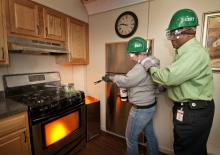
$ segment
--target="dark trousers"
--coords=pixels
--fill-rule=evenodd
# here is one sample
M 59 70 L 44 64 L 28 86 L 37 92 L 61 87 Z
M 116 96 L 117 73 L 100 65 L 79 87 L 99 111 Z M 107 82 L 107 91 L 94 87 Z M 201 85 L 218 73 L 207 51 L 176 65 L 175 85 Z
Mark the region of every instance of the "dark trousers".
M 206 146 L 213 121 L 215 105 L 214 107 L 214 102 L 213 100 L 211 101 L 196 101 L 188 102 L 183 104 L 176 102 L 174 104 L 173 109 L 174 139 L 174 149 L 175 155 L 207 155 L 207 150 Z M 183 121 L 180 121 L 176 119 L 177 111 L 181 109 L 181 107 L 184 113 L 183 117 Z

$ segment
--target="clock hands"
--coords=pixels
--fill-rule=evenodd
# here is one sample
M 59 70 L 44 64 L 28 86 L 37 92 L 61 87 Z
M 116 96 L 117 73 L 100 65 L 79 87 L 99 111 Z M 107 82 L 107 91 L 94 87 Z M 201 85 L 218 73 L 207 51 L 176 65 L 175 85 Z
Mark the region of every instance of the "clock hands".
M 128 26 L 128 24 L 122 23 L 118 25 Z

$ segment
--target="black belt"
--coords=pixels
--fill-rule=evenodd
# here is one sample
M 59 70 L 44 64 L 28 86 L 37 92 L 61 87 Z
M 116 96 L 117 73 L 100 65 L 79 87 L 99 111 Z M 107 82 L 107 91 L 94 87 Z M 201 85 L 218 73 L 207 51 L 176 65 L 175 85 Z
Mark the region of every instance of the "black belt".
M 209 101 L 203 100 L 191 100 L 193 101 L 183 102 L 174 102 L 174 106 L 181 107 L 187 106 L 191 109 L 203 109 L 208 107 L 209 103 L 213 102 L 213 100 Z
M 140 106 L 138 105 L 132 104 L 132 108 L 133 107 L 137 109 L 147 109 L 152 107 L 156 105 L 157 103 L 157 101 L 156 101 L 152 104 L 144 106 Z

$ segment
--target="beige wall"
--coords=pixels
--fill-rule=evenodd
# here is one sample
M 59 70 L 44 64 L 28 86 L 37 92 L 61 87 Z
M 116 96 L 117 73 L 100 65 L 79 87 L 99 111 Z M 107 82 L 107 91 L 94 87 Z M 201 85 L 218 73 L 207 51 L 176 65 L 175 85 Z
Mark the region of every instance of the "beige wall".
M 85 8 L 84 7 L 81 2 L 81 0 L 31 0 L 36 2 L 57 10 L 71 16 L 83 21 L 88 22 L 88 15 Z
M 105 43 L 111 42 L 124 41 L 128 39 L 122 39 L 117 36 L 114 31 L 114 24 L 118 15 L 124 11 L 130 10 L 136 13 L 139 19 L 139 26 L 135 35 L 141 36 L 145 38 L 151 38 L 155 39 L 155 51 L 154 53 L 161 61 L 162 68 L 167 65 L 172 61 L 174 55 L 174 51 L 170 42 L 166 40 L 165 31 L 169 23 L 171 17 L 175 11 L 181 8 L 191 8 L 195 10 L 199 17 L 199 25 L 197 32 L 197 37 L 200 41 L 201 36 L 202 14 L 203 12 L 219 10 L 220 2 L 219 0 L 193 0 L 195 1 L 187 0 L 183 1 L 171 0 L 167 1 L 163 0 L 153 0 L 150 4 L 150 18 L 149 27 L 147 27 L 148 8 L 149 6 L 148 2 L 143 3 L 111 11 L 90 16 L 89 18 L 90 32 L 90 63 L 87 68 L 87 93 L 100 99 L 101 101 L 101 125 L 102 129 L 105 129 L 105 84 L 94 85 L 93 82 L 101 78 L 105 73 Z M 154 124 L 157 136 L 159 141 L 160 149 L 168 153 L 172 152 L 173 137 L 172 130 L 172 116 L 171 109 L 172 105 L 170 100 L 167 98 L 166 93 L 159 96 L 159 100 L 158 109 L 154 119 Z M 218 104 L 220 101 L 220 96 L 218 95 L 220 91 L 219 81 L 220 81 L 220 73 L 214 73 L 215 91 L 214 97 L 216 104 L 216 109 L 215 116 L 208 144 L 208 153 L 217 155 L 220 151 L 220 113 L 218 110 L 220 106 Z M 147 34 L 147 28 L 148 30 L 148 37 Z
M 85 81 L 86 73 L 86 66 L 70 66 L 72 65 L 65 66 L 61 65 L 57 65 L 55 61 L 55 56 L 47 55 L 40 55 L 10 54 L 10 64 L 7 66 L 0 66 L 0 91 L 3 90 L 2 75 L 7 74 L 23 73 L 38 72 L 59 71 L 61 74 L 61 78 L 63 83 L 69 83 L 67 82 L 75 83 L 76 90 L 77 89 L 78 89 L 86 91 Z M 62 12 L 69 15 L 81 20 L 88 22 L 88 17 L 87 13 L 80 0 L 33 0 L 35 1 L 49 7 Z
M 73 68 L 72 66 L 61 66 L 56 64 L 55 61 L 55 57 L 53 56 L 41 55 L 37 55 L 19 54 L 10 54 L 10 62 L 9 66 L 5 67 L 0 67 L 0 75 L 9 74 L 29 73 L 37 72 L 41 72 L 58 71 L 61 73 L 62 81 L 63 82 L 73 82 L 73 76 L 72 72 Z M 0 84 L 0 90 L 3 90 L 3 86 L 1 81 Z

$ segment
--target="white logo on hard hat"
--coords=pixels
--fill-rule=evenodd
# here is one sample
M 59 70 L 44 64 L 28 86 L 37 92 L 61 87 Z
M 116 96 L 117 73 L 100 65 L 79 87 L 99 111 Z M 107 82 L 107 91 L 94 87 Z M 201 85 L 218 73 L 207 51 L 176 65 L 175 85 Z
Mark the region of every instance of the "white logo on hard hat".
M 181 18 L 181 22 L 186 22 L 195 21 L 195 18 L 193 17 L 187 17 L 185 18 Z
M 135 43 L 134 47 L 140 47 L 143 46 L 139 43 Z

